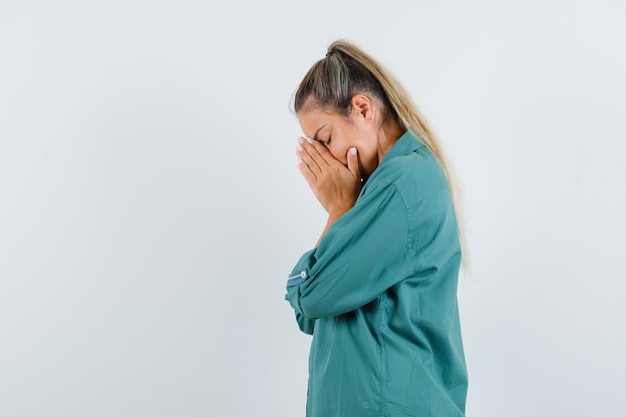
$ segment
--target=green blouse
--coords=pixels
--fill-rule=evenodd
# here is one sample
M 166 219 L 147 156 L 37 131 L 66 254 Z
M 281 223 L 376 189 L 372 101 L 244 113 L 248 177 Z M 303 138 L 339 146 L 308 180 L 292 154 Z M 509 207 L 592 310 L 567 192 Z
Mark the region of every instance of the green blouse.
M 302 331 L 313 335 L 310 352 L 307 417 L 415 417 L 463 417 L 468 385 L 457 303 L 457 283 L 461 255 L 456 218 L 446 176 L 434 155 L 409 130 L 396 142 L 363 187 L 355 205 L 329 228 L 317 247 L 301 257 L 288 280 L 286 297 L 295 311 L 297 323 Z

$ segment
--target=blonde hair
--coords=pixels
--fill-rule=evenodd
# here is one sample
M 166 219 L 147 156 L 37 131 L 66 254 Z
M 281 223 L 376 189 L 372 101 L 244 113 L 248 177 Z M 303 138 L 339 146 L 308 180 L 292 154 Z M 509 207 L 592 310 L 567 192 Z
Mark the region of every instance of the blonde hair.
M 446 158 L 438 140 L 406 90 L 390 72 L 354 44 L 344 40 L 337 40 L 328 47 L 326 57 L 313 65 L 302 80 L 296 92 L 294 100 L 294 109 L 297 114 L 305 105 L 331 110 L 346 117 L 351 112 L 351 100 L 354 95 L 360 93 L 375 97 L 382 102 L 382 127 L 394 121 L 405 128 L 415 133 L 438 160 L 448 180 L 457 218 L 459 234 L 463 255 L 463 265 L 467 267 L 466 245 L 460 205 L 460 188 L 451 167 Z

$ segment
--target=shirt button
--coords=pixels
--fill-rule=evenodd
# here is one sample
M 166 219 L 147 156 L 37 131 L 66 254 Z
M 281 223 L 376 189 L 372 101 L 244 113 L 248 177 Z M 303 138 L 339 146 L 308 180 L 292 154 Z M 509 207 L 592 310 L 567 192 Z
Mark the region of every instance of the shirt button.
M 306 271 L 302 271 L 300 275 L 303 279 L 305 279 L 307 275 L 307 272 Z

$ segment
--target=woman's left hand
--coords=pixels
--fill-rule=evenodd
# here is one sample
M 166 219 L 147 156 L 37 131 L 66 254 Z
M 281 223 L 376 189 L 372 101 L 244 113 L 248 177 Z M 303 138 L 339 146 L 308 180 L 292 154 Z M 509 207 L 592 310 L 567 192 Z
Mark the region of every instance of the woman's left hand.
M 350 148 L 347 152 L 347 167 L 334 157 L 330 151 L 324 145 L 317 141 L 301 138 L 296 152 L 299 159 L 299 169 L 317 198 L 328 213 L 335 217 L 341 216 L 354 206 L 361 188 L 361 178 L 356 148 Z

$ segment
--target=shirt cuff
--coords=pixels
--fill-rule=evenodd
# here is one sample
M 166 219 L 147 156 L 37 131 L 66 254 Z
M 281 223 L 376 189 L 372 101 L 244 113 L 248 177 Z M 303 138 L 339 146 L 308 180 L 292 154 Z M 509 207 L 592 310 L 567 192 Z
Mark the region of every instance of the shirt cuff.
M 315 255 L 315 248 L 302 255 L 302 256 L 295 266 L 288 278 L 286 288 L 287 286 L 287 293 L 285 298 L 296 312 L 303 315 L 300 304 L 300 293 L 301 295 L 299 284 L 310 278 L 309 270 L 315 263 L 314 253 Z

